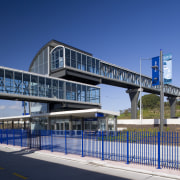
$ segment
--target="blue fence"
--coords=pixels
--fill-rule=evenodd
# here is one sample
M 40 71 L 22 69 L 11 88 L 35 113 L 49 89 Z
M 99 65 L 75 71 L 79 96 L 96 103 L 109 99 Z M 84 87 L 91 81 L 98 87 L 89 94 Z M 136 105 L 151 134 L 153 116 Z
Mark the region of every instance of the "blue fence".
M 141 164 L 154 166 L 158 168 L 170 168 L 179 169 L 180 165 L 179 157 L 180 153 L 179 146 L 179 136 L 177 132 L 163 132 L 161 135 L 160 132 L 131 132 L 125 131 L 121 132 L 109 131 L 99 131 L 95 132 L 89 131 L 68 131 L 50 130 L 30 131 L 26 130 L 4 129 L 0 129 L 0 143 L 3 144 L 32 148 L 33 149 L 48 150 L 52 152 L 62 152 L 66 154 L 75 154 L 83 156 L 81 157 L 88 156 L 95 157 L 104 160 L 123 161 L 128 164 L 131 163 Z

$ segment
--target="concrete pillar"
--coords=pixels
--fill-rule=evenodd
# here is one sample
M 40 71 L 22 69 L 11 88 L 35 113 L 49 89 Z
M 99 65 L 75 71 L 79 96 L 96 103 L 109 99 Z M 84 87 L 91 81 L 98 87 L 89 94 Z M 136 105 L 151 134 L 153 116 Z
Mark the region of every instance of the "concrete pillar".
M 176 117 L 176 97 L 168 97 L 169 102 L 170 106 L 170 116 L 171 118 Z
M 131 119 L 137 119 L 137 107 L 138 101 L 139 93 L 138 89 L 129 89 L 125 92 L 129 93 L 130 98 L 131 102 Z

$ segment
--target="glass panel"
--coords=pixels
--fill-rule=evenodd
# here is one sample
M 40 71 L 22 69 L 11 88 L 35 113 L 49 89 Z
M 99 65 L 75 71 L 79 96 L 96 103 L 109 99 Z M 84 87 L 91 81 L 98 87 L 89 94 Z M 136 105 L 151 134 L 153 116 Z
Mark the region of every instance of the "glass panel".
M 72 83 L 70 83 L 66 82 L 66 98 L 67 100 L 71 100 L 72 98 L 72 93 L 71 95 L 72 89 Z
M 58 98 L 58 80 L 52 80 L 53 82 L 53 86 L 52 97 L 54 98 Z
M 96 88 L 91 88 L 90 99 L 91 104 L 92 103 L 96 103 Z
M 90 121 L 86 121 L 84 122 L 85 128 L 85 130 L 91 130 L 91 122 Z
M 59 49 L 56 49 L 55 52 L 55 67 L 56 69 L 59 68 Z
M 76 68 L 76 52 L 71 50 L 71 67 Z
M 39 96 L 41 97 L 45 97 L 45 78 L 41 77 L 39 77 Z
M 100 74 L 100 62 L 97 58 L 96 61 L 96 74 Z
M 30 75 L 28 74 L 23 74 L 23 95 L 30 95 L 30 88 L 29 90 L 30 86 Z
M 43 64 L 44 62 L 43 67 L 43 74 L 48 74 L 48 56 L 49 56 L 48 52 L 48 48 L 44 49 L 44 57 Z
M 65 122 L 65 130 L 69 130 L 69 123 L 67 122 Z
M 63 50 L 63 48 L 62 47 L 57 47 L 56 50 L 55 48 L 51 54 L 51 70 L 57 69 L 64 66 Z
M 87 70 L 88 72 L 92 72 L 92 58 L 88 56 L 87 57 Z
M 82 55 L 82 70 L 85 71 L 86 71 L 86 67 L 87 65 L 86 60 L 86 56 L 84 55 Z
M 77 101 L 81 101 L 81 85 L 77 85 Z
M 95 103 L 98 103 L 99 105 L 100 101 L 100 89 L 96 88 L 96 99 Z
M 91 87 L 87 86 L 86 96 L 87 98 L 86 97 L 86 102 L 90 102 L 91 92 Z
M 82 85 L 81 97 L 81 101 L 84 102 L 86 102 L 86 86 Z
M 72 100 L 76 101 L 77 99 L 77 93 L 76 84 L 72 83 Z
M 5 89 L 6 93 L 14 93 L 14 87 L 13 76 L 13 72 L 11 71 L 5 70 Z
M 66 62 L 66 66 L 70 66 L 70 50 L 66 48 L 65 47 L 65 52 Z
M 39 55 L 38 55 L 34 62 L 34 71 L 35 73 L 39 73 L 39 69 L 38 71 L 39 67 L 39 62 L 38 64 L 39 60 Z
M 14 90 L 15 94 L 22 94 L 22 73 L 16 72 L 14 72 L 14 77 L 15 75 L 14 82 Z
M 64 59 L 63 52 L 63 48 L 61 46 L 60 51 L 59 63 L 59 67 L 64 67 Z
M 35 76 L 31 75 L 31 95 L 34 96 L 38 96 L 38 76 Z
M 96 66 L 95 61 L 95 60 L 96 59 L 92 58 L 92 73 L 96 73 L 95 68 L 95 64 Z
M 96 131 L 97 129 L 97 121 L 92 121 L 91 128 L 92 131 Z
M 4 90 L 4 70 L 2 69 L 0 69 L 0 92 L 3 92 Z
M 52 96 L 52 90 L 51 92 L 52 88 L 51 83 L 51 79 L 46 78 L 46 97 L 47 97 L 51 98 Z
M 42 65 L 43 65 L 43 52 L 41 52 L 39 56 L 39 66 Z
M 64 83 L 65 85 L 64 81 L 59 81 L 59 99 L 64 99 L 64 92 L 65 94 L 64 89 Z
M 57 69 L 56 68 L 55 57 L 55 53 L 57 52 L 53 51 L 51 55 L 51 70 Z
M 81 70 L 81 54 L 79 53 L 77 53 L 77 68 Z

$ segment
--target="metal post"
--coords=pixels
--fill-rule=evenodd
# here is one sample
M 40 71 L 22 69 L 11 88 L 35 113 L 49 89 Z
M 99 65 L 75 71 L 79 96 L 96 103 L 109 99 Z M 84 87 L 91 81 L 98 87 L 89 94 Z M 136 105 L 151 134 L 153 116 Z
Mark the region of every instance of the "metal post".
M 161 83 L 160 88 L 161 86 L 160 93 L 160 131 L 162 136 L 163 128 L 164 114 L 164 98 L 163 83 L 164 79 L 163 78 L 163 62 L 162 55 L 163 57 L 162 52 L 162 50 L 160 50 L 160 75 Z
M 162 134 L 161 135 L 159 131 L 158 134 L 158 168 L 156 169 L 161 169 L 160 166 L 160 137 Z
M 82 136 L 82 158 L 83 156 L 83 130 L 81 130 Z
M 51 152 L 53 152 L 53 135 L 52 130 L 50 130 L 51 132 Z
M 8 146 L 8 129 L 6 129 L 6 133 L 7 143 Z
M 127 130 L 127 164 L 129 164 L 129 132 Z
M 142 84 L 141 71 L 141 57 L 140 60 L 140 122 L 142 126 L 142 113 L 141 109 L 142 107 L 142 91 L 141 93 Z
M 13 146 L 15 146 L 15 129 L 13 129 Z
M 39 130 L 39 148 L 41 151 L 41 130 Z
M 21 131 L 21 148 L 22 146 L 22 137 L 23 133 L 22 132 L 22 128 Z
M 66 129 L 65 131 L 65 154 L 67 154 L 67 140 L 66 133 Z
M 1 133 L 0 140 L 1 145 L 2 143 L 2 131 L 4 130 L 0 129 L 0 135 Z
M 102 132 L 102 160 L 104 160 L 104 143 L 103 134 L 103 130 Z

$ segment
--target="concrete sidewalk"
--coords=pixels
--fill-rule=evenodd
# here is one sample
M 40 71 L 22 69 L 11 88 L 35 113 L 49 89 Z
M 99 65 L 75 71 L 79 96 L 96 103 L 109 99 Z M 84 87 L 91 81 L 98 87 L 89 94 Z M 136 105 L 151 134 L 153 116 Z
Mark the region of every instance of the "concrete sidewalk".
M 119 170 L 117 169 L 122 170 L 128 172 L 133 172 L 151 176 L 154 177 L 161 177 L 161 179 L 180 179 L 180 170 L 168 169 L 162 168 L 164 169 L 157 169 L 156 167 L 144 165 L 134 164 L 127 164 L 124 162 L 113 161 L 107 160 L 101 160 L 97 158 L 89 157 L 82 157 L 79 155 L 69 154 L 65 155 L 64 153 L 45 151 L 46 150 L 33 151 L 32 149 L 20 148 L 22 147 L 1 144 L 0 146 L 0 150 L 15 151 L 24 151 L 28 152 L 28 151 L 35 155 L 36 156 L 32 156 L 32 158 L 41 159 L 41 157 L 47 157 L 45 161 L 49 161 L 57 163 L 59 158 L 59 160 L 65 160 L 67 161 L 80 163 L 86 165 L 94 166 L 99 167 L 105 167 L 110 169 Z

